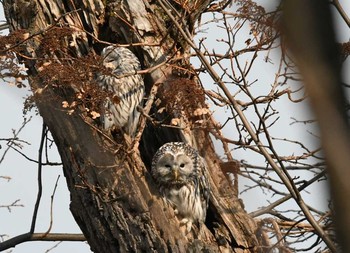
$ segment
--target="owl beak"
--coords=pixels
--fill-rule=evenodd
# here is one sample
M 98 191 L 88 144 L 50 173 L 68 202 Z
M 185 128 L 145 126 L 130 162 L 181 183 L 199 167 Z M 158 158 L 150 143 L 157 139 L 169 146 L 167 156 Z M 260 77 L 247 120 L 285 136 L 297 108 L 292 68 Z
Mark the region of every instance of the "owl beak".
M 179 176 L 179 172 L 178 169 L 174 169 L 173 171 L 174 179 L 177 180 Z

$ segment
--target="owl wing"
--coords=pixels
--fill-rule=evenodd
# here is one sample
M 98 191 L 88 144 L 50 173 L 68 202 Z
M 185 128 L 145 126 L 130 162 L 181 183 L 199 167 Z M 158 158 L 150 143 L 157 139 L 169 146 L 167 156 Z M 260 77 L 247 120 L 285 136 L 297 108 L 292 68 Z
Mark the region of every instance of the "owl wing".
M 203 209 L 206 210 L 207 210 L 209 202 L 210 192 L 210 187 L 208 179 L 208 176 L 207 165 L 205 161 L 201 156 L 200 158 L 200 169 L 201 167 L 198 177 L 198 189 L 201 195 L 201 200 Z

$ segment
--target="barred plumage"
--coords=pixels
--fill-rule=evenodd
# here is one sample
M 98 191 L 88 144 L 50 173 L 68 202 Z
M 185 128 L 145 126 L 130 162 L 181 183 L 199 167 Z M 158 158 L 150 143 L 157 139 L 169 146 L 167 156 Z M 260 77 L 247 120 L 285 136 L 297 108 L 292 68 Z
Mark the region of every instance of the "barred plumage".
M 172 206 L 175 210 L 175 213 L 182 219 L 181 223 L 186 224 L 187 231 L 191 231 L 193 221 L 200 224 L 205 222 L 209 198 L 209 192 L 210 190 L 207 178 L 207 173 L 204 160 L 195 149 L 182 142 L 170 142 L 162 146 L 155 154 L 152 161 L 152 175 L 160 187 L 160 191 L 163 196 Z
M 135 72 L 141 69 L 139 60 L 137 58 L 128 48 L 109 46 L 104 48 L 101 54 L 103 58 L 103 64 L 106 68 L 111 69 L 111 74 L 98 74 L 97 81 L 100 86 L 107 91 L 112 93 L 113 96 L 107 98 L 102 111 L 102 122 L 105 129 L 109 129 L 113 127 L 121 128 L 131 136 L 135 133 L 139 117 L 139 112 L 137 111 L 137 107 L 141 102 L 144 96 L 144 85 L 142 76 Z

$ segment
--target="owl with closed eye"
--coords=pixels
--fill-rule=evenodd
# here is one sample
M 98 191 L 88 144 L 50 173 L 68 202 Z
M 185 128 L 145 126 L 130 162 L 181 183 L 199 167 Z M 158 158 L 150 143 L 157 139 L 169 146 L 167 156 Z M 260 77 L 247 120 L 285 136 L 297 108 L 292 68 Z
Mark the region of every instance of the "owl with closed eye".
M 210 188 L 208 183 L 205 163 L 203 158 L 199 155 L 197 150 L 182 142 L 171 142 L 163 145 L 155 154 L 152 161 L 152 175 L 159 187 L 160 192 L 165 199 L 174 209 L 175 213 L 180 219 L 180 223 L 185 225 L 188 233 L 191 229 L 193 223 L 200 225 L 205 222 L 208 205 Z
M 122 130 L 131 136 L 135 135 L 140 114 L 136 108 L 141 105 L 144 94 L 144 84 L 142 76 L 136 72 L 142 69 L 138 59 L 131 50 L 123 47 L 108 46 L 104 48 L 101 54 L 103 67 L 108 70 L 107 73 L 98 73 L 96 81 L 99 86 L 104 90 L 111 94 L 107 97 L 102 108 L 102 115 L 101 119 L 104 129 L 108 129 L 117 128 Z

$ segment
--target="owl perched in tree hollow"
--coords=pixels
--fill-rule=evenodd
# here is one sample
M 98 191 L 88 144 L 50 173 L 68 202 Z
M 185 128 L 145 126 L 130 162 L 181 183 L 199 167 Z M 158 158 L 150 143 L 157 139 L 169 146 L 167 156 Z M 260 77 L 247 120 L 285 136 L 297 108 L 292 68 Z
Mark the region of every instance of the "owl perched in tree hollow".
M 115 127 L 123 130 L 130 135 L 134 135 L 136 130 L 139 117 L 139 113 L 136 106 L 140 105 L 144 95 L 144 85 L 142 75 L 135 73 L 141 69 L 139 60 L 129 49 L 121 47 L 108 46 L 102 50 L 101 55 L 103 59 L 103 66 L 112 71 L 107 74 L 98 73 L 97 82 L 104 90 L 112 94 L 105 101 L 101 119 L 103 124 L 104 129 L 109 129 Z
M 204 160 L 195 149 L 182 142 L 170 142 L 162 146 L 155 154 L 152 161 L 152 175 L 160 187 L 160 191 L 164 198 L 170 203 L 181 220 L 181 224 L 186 224 L 186 228 L 189 233 L 191 229 L 193 222 L 200 224 L 204 223 L 206 216 L 209 198 L 209 184 L 208 184 L 206 168 Z

